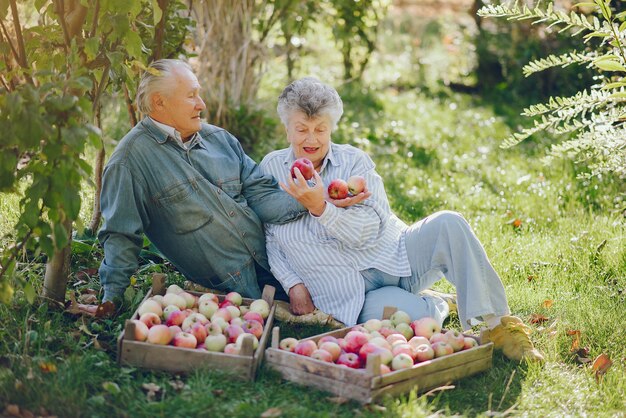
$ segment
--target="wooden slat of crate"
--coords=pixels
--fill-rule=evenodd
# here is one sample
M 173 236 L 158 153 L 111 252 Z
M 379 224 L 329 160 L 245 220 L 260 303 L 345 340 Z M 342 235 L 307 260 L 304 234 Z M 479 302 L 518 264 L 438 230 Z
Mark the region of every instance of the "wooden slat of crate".
M 492 357 L 485 357 L 446 369 L 428 373 L 421 370 L 423 375 L 414 375 L 409 379 L 394 383 L 382 386 L 377 389 L 372 390 L 371 395 L 372 400 L 380 398 L 387 395 L 397 395 L 409 393 L 412 389 L 417 389 L 417 393 L 422 393 L 431 389 L 448 384 L 461 379 L 489 369 L 491 367 Z
M 371 398 L 371 389 L 361 384 L 355 384 L 358 380 L 350 378 L 345 380 L 338 378 L 328 371 L 336 367 L 340 367 L 347 372 L 357 372 L 360 377 L 360 380 L 364 383 L 369 381 L 365 372 L 325 363 L 314 359 L 306 358 L 304 363 L 311 362 L 316 362 L 323 363 L 313 371 L 313 370 L 301 367 L 303 363 L 299 363 L 292 361 L 285 361 L 284 354 L 294 354 L 292 353 L 281 353 L 278 349 L 268 348 L 265 353 L 267 365 L 281 374 L 284 379 L 300 384 L 304 384 L 345 398 L 354 399 L 364 402 Z M 351 373 L 346 373 L 344 377 L 349 376 Z
M 485 345 L 479 346 L 466 350 L 460 351 L 442 358 L 438 358 L 421 363 L 419 363 L 411 369 L 402 370 L 376 377 L 372 380 L 372 388 L 375 389 L 384 386 L 400 382 L 407 379 L 421 378 L 426 375 L 432 373 L 436 373 L 445 374 L 446 370 L 455 368 L 476 361 L 487 359 L 491 362 L 493 348 L 493 344 L 490 343 Z
M 133 333 L 128 332 L 128 325 L 118 338 L 118 364 L 125 364 L 142 368 L 175 372 L 187 372 L 202 367 L 209 368 L 213 367 L 233 372 L 238 376 L 245 379 L 254 380 L 261 363 L 273 324 L 276 309 L 273 303 L 274 289 L 270 286 L 266 286 L 263 293 L 263 297 L 271 306 L 270 313 L 265 321 L 263 334 L 259 340 L 259 347 L 250 355 L 232 355 L 221 353 L 170 346 L 161 346 L 132 340 Z M 153 274 L 153 287 L 144 298 L 142 302 L 154 295 L 165 293 L 164 280 L 166 275 L 158 274 Z M 243 305 L 249 305 L 254 299 L 243 298 Z M 138 319 L 138 314 L 136 310 L 130 319 Z M 190 293 L 200 297 L 201 292 L 188 291 Z M 223 300 L 224 295 L 218 295 L 219 300 Z
M 318 376 L 335 382 L 339 381 L 346 384 L 363 387 L 369 389 L 371 385 L 371 379 L 368 379 L 364 369 L 352 369 L 336 364 L 323 362 L 319 360 L 278 349 L 271 347 L 267 349 L 265 354 L 267 363 L 280 372 L 284 369 L 294 370 L 294 374 L 301 374 L 296 372 L 300 372 L 313 377 Z

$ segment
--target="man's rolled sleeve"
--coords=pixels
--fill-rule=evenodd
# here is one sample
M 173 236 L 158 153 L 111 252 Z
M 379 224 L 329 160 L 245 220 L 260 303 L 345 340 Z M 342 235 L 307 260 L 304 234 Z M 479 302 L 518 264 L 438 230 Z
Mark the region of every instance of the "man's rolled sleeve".
M 143 233 L 147 219 L 141 197 L 143 188 L 135 181 L 129 169 L 124 164 L 114 164 L 106 168 L 103 180 L 103 189 L 101 195 L 101 206 L 104 224 L 98 235 L 99 240 L 104 248 L 104 257 L 99 270 L 101 283 L 104 289 L 103 301 L 109 301 L 121 296 L 130 283 L 130 276 L 136 272 L 139 264 L 139 255 L 143 242 Z

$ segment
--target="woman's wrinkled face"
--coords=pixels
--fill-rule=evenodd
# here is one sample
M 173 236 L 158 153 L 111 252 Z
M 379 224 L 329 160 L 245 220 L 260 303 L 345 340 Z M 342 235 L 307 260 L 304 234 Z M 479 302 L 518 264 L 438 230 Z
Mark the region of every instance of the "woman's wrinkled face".
M 287 134 L 287 138 L 292 147 L 296 158 L 308 158 L 313 164 L 317 171 L 320 169 L 324 159 L 329 149 L 331 137 L 332 125 L 329 115 L 325 115 L 317 117 L 309 118 L 302 112 L 297 111 L 290 114 L 286 128 Z

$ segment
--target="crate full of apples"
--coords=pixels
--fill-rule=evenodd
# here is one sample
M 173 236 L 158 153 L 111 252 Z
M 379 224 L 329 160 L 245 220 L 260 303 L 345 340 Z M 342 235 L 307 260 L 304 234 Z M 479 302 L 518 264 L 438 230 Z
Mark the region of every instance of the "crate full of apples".
M 442 330 L 436 320 L 427 317 L 411 321 L 409 315 L 394 308 L 386 308 L 383 320 L 373 319 L 353 327 L 341 329 L 301 340 L 289 337 L 281 339 L 279 327 L 274 328 L 271 347 L 266 350 L 265 358 L 268 365 L 282 374 L 285 379 L 327 391 L 339 396 L 367 403 L 387 395 L 400 395 L 416 390 L 420 393 L 491 368 L 493 347 L 492 343 L 481 345 L 477 337 L 466 335 L 454 330 Z
M 273 321 L 275 308 L 273 304 L 274 288 L 266 285 L 261 299 L 248 299 L 233 291 L 225 295 L 187 291 L 176 285 L 163 288 L 164 276 L 156 275 L 153 279 L 153 288 L 144 299 L 125 327 L 118 340 L 118 363 L 150 369 L 178 372 L 184 372 L 203 367 L 224 369 L 248 379 L 254 379 L 263 356 Z

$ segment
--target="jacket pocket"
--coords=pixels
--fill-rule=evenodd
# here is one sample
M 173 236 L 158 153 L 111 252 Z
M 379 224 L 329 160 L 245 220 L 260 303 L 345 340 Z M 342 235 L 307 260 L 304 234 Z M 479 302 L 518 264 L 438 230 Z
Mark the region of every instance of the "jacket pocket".
M 186 234 L 197 230 L 209 223 L 213 221 L 213 216 L 209 211 L 208 207 L 203 203 L 201 198 L 198 193 L 198 183 L 194 180 L 171 185 L 153 198 L 164 215 L 162 218 L 164 223 L 177 234 Z

